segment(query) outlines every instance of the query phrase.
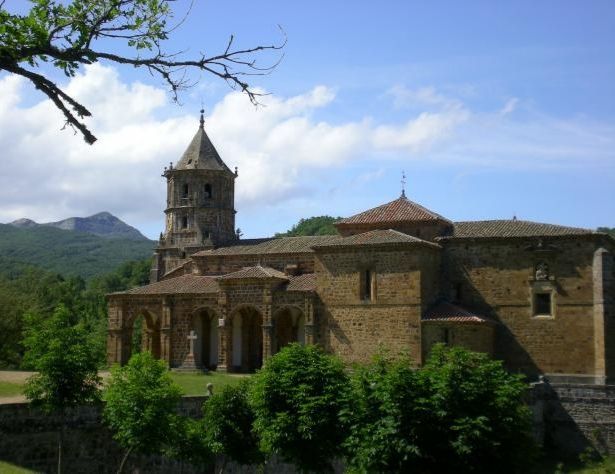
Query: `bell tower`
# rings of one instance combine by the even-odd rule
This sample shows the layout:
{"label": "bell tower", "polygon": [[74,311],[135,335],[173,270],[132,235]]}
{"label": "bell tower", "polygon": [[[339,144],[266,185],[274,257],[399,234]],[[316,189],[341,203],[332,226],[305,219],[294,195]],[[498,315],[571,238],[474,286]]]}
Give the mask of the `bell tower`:
{"label": "bell tower", "polygon": [[234,191],[234,183],[237,176],[237,167],[233,173],[222,160],[205,131],[203,110],[201,110],[200,123],[197,132],[186,150],[174,167],[172,162],[162,175],[167,181],[167,200],[165,212],[165,230],[156,249],[156,260],[153,265],[150,280],[157,281],[165,274],[181,265],[195,252],[227,244],[236,239],[235,226]]}

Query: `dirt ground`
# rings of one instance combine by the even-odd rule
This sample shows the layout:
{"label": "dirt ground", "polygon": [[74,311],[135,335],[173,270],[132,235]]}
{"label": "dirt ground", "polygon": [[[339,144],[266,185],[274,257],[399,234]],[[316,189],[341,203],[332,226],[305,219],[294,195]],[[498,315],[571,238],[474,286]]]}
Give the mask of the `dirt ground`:
{"label": "dirt ground", "polygon": [[[29,377],[36,372],[20,371],[0,371],[0,381],[12,383],[17,384],[24,384]],[[4,397],[0,396],[0,404],[17,403],[25,402],[26,398],[22,395],[18,395],[16,396],[12,396]],[[104,380],[109,377],[109,371],[103,371],[99,373],[99,374]]]}

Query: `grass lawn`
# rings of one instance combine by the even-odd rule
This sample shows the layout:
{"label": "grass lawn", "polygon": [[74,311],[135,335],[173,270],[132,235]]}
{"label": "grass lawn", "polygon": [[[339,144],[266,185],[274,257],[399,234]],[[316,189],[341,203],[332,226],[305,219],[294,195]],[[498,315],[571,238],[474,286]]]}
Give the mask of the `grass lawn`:
{"label": "grass lawn", "polygon": [[615,456],[609,456],[600,462],[596,463],[592,463],[584,467],[575,469],[567,470],[562,471],[564,472],[574,474],[615,474]]}
{"label": "grass lawn", "polygon": [[[2,381],[0,381],[0,397],[11,397],[21,395],[23,387],[21,384],[13,383]],[[0,470],[1,473],[5,471]]]}
{"label": "grass lawn", "polygon": [[244,378],[249,375],[231,374],[212,372],[205,374],[196,374],[171,372],[171,377],[177,384],[181,386],[184,391],[185,395],[204,395],[206,391],[206,386],[209,382],[213,384],[214,393],[216,393],[227,385],[236,385]]}
{"label": "grass lawn", "polygon": [[0,461],[0,473],[5,474],[26,474],[33,473],[36,471],[33,471],[20,467],[14,465],[6,462]]}

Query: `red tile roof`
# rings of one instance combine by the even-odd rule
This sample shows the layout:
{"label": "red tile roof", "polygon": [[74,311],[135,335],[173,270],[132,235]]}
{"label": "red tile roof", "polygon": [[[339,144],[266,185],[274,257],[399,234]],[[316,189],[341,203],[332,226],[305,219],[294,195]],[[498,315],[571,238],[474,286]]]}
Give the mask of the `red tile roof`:
{"label": "red tile roof", "polygon": [[289,278],[289,282],[286,287],[286,291],[316,291],[316,277],[314,273],[292,276]]}
{"label": "red tile roof", "polygon": [[455,222],[452,233],[438,238],[435,240],[455,238],[491,238],[524,237],[560,236],[577,235],[586,235],[596,233],[589,229],[563,226],[536,222],[512,219],[510,220],[496,220]]}
{"label": "red tile roof", "polygon": [[389,244],[416,245],[422,245],[435,248],[442,248],[438,245],[395,230],[390,229],[384,230],[378,229],[338,239],[330,242],[314,245],[312,248],[316,250],[319,249],[347,247],[385,245]]}
{"label": "red tile roof", "polygon": [[493,323],[493,321],[489,319],[471,312],[456,305],[446,302],[441,302],[431,309],[423,316],[422,321],[427,322],[431,321],[438,322],[470,323]]}
{"label": "red tile roof", "polygon": [[230,255],[254,255],[277,254],[300,253],[312,253],[313,251],[311,247],[316,244],[325,243],[341,239],[340,235],[328,235],[324,236],[313,236],[285,237],[266,239],[253,239],[243,244],[244,240],[240,240],[237,245],[202,251],[195,253],[192,257],[200,257]]}
{"label": "red tile roof", "polygon": [[218,280],[229,280],[252,279],[274,279],[287,280],[290,278],[284,273],[269,267],[263,267],[258,265],[251,267],[246,267],[240,270],[217,277]]}
{"label": "red tile roof", "polygon": [[437,221],[451,222],[442,216],[429,210],[403,196],[388,203],[341,220],[334,225],[339,226],[359,224],[392,223],[411,221],[417,221],[421,222],[438,220]]}
{"label": "red tile roof", "polygon": [[219,289],[218,285],[214,277],[193,275],[184,275],[125,291],[121,292],[111,293],[111,295],[153,295],[176,294],[199,294],[216,293]]}

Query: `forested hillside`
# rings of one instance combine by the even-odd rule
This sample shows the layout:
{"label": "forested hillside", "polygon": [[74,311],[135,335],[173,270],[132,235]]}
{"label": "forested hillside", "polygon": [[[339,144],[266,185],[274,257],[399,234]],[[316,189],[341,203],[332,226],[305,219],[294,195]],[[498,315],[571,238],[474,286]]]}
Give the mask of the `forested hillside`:
{"label": "forested hillside", "polygon": [[14,266],[10,275],[0,275],[0,368],[16,368],[20,366],[23,349],[21,342],[23,337],[23,328],[32,320],[49,316],[58,305],[65,305],[76,320],[85,326],[91,336],[91,343],[97,350],[101,364],[105,362],[107,317],[105,294],[130,288],[148,283],[151,259],[138,261],[125,262],[112,272],[92,278],[87,282],[79,276],[65,277],[36,267]]}
{"label": "forested hillside", "polygon": [[18,227],[6,224],[0,224],[0,261],[3,265],[0,269],[0,273],[11,273],[26,266],[31,265],[66,276],[79,276],[85,279],[112,271],[124,262],[131,260],[140,260],[152,256],[154,241],[119,238],[110,239],[89,233],[60,229],[48,226]]}

